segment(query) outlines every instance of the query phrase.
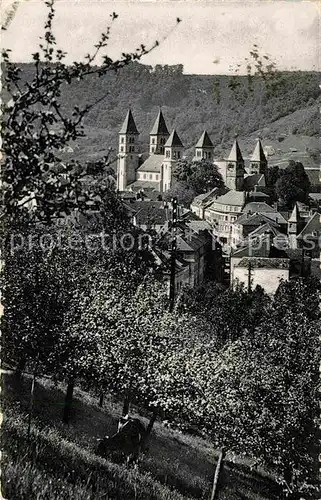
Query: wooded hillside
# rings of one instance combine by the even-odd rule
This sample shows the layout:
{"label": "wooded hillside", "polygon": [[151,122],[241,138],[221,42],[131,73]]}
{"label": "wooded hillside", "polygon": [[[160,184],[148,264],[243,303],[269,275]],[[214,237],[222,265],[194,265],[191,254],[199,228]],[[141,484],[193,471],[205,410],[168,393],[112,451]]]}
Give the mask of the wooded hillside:
{"label": "wooded hillside", "polygon": [[[316,137],[319,133],[320,73],[314,72],[296,72],[278,73],[272,90],[256,77],[252,77],[251,83],[247,76],[232,77],[209,75],[184,75],[182,65],[149,67],[138,63],[133,63],[116,74],[108,74],[99,78],[95,75],[66,87],[62,99],[63,106],[72,112],[74,106],[84,106],[106,96],[100,103],[91,110],[85,121],[85,130],[88,137],[73,145],[74,152],[79,159],[96,158],[102,157],[110,147],[117,148],[117,135],[128,108],[132,108],[140,135],[142,152],[148,150],[148,135],[156,115],[158,106],[162,106],[169,130],[175,126],[187,150],[192,148],[204,129],[208,131],[215,145],[215,156],[220,157],[228,150],[235,133],[238,133],[245,143],[250,139],[251,148],[256,136],[260,133],[263,139],[276,140],[279,134]],[[31,70],[31,65],[22,63],[21,67],[27,77]]]}

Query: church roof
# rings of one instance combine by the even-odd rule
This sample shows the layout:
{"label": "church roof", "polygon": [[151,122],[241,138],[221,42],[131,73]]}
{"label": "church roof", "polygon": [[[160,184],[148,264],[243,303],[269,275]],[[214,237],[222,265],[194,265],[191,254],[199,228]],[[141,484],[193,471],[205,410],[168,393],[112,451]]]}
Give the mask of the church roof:
{"label": "church roof", "polygon": [[266,157],[260,140],[258,140],[252,156],[251,161],[254,162],[267,162]]}
{"label": "church roof", "polygon": [[162,155],[150,155],[144,162],[137,170],[137,171],[142,172],[153,172],[160,173],[161,171],[161,167],[164,160],[164,156]]}
{"label": "church roof", "polygon": [[127,113],[126,117],[121,128],[119,132],[119,134],[139,134],[131,111],[130,108]]}
{"label": "church roof", "polygon": [[165,145],[165,147],[183,147],[183,145],[175,129],[171,132],[171,133]]}
{"label": "church roof", "polygon": [[228,159],[229,162],[236,162],[243,161],[242,153],[241,152],[238,143],[237,139],[236,138],[233,145],[229,156]]}
{"label": "church roof", "polygon": [[300,216],[298,206],[296,202],[295,204],[292,213],[288,221],[288,222],[295,223],[299,222],[300,218]]}
{"label": "church roof", "polygon": [[201,136],[196,145],[195,148],[214,148],[213,144],[206,130],[205,129]]}
{"label": "church roof", "polygon": [[150,134],[151,135],[169,135],[169,134],[165,121],[162,111],[160,109],[158,114],[151,131]]}

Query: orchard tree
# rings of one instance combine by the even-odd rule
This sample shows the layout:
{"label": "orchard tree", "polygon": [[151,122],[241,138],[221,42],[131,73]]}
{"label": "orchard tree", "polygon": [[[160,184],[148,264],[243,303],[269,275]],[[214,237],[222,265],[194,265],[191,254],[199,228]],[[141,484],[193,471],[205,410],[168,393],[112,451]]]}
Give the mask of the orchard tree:
{"label": "orchard tree", "polygon": [[224,181],[216,165],[209,161],[204,159],[198,161],[192,160],[192,161],[183,159],[177,162],[173,174],[174,177],[178,183],[184,183],[188,185],[191,190],[195,191],[196,195],[205,193],[215,188],[224,188]]}

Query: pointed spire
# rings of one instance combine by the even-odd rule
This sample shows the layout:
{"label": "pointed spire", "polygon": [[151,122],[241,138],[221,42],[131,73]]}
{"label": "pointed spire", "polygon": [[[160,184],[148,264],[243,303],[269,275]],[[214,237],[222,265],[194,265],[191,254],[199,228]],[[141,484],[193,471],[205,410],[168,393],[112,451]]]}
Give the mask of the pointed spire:
{"label": "pointed spire", "polygon": [[119,134],[136,134],[138,135],[139,133],[136,126],[132,113],[131,109],[129,109],[127,113],[126,117],[121,128],[119,132]]}
{"label": "pointed spire", "polygon": [[233,162],[243,162],[243,158],[238,144],[237,138],[235,138],[235,140],[231,150],[230,154],[228,158],[228,161]]}
{"label": "pointed spire", "polygon": [[169,134],[165,121],[161,108],[160,107],[158,114],[151,131],[149,135],[169,135]]}
{"label": "pointed spire", "polygon": [[264,152],[260,139],[258,137],[256,146],[251,159],[252,162],[262,162],[262,163],[267,161]]}
{"label": "pointed spire", "polygon": [[288,221],[288,222],[293,223],[298,223],[300,219],[300,215],[299,210],[297,203],[295,203],[292,213]]}
{"label": "pointed spire", "polygon": [[205,129],[195,147],[196,148],[214,148],[213,144],[206,130]]}
{"label": "pointed spire", "polygon": [[165,145],[165,147],[183,147],[183,145],[175,129],[171,132],[171,133]]}

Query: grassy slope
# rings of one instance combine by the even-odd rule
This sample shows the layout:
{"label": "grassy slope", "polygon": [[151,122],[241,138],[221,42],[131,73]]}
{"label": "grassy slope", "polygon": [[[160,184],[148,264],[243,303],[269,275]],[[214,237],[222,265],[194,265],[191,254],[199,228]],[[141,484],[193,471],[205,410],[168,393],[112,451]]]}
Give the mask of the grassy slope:
{"label": "grassy slope", "polygon": [[[163,109],[169,129],[176,127],[187,151],[190,152],[204,129],[208,129],[215,146],[215,157],[221,157],[228,151],[236,131],[243,142],[245,156],[253,150],[256,136],[260,133],[266,145],[275,140],[281,134],[301,136],[307,137],[306,142],[311,147],[309,138],[319,135],[319,72],[295,72],[282,74],[282,85],[270,97],[255,84],[253,93],[248,93],[247,77],[239,77],[240,90],[233,92],[228,86],[229,79],[224,76],[186,75],[178,73],[168,75],[165,71],[155,74],[145,66],[137,63],[115,74],[110,74],[99,78],[91,76],[88,80],[77,82],[64,88],[62,99],[62,105],[68,113],[77,105],[81,107],[98,99],[105,95],[106,97],[99,105],[91,110],[85,121],[86,138],[77,141],[73,146],[75,155],[79,160],[96,159],[105,155],[109,147],[118,148],[118,131],[125,116],[128,106],[132,107],[140,135],[141,152],[148,151],[148,135],[160,105]],[[21,65],[28,80],[31,73],[31,65]],[[214,81],[219,82],[220,100],[218,101],[214,89]]]}
{"label": "grassy slope", "polygon": [[[138,499],[165,499],[171,500],[187,498],[208,499],[216,459],[216,455],[209,442],[166,429],[161,424],[156,424],[147,454],[139,465],[139,471],[128,470],[122,466],[111,463],[95,456],[93,452],[97,438],[115,431],[120,406],[111,399],[106,402],[101,410],[91,396],[79,390],[76,391],[75,409],[71,425],[67,427],[60,423],[63,394],[60,388],[55,388],[47,379],[37,382],[35,396],[35,414],[33,432],[33,451],[28,451],[26,437],[29,379],[25,379],[21,387],[15,386],[12,375],[6,375],[4,381],[5,402],[4,441],[3,491],[5,498],[20,500],[35,498],[61,499],[118,498],[122,500],[135,498],[135,487]],[[219,500],[265,500],[277,498],[277,489],[273,481],[261,472],[252,472],[240,459],[237,463],[228,462],[224,469]],[[96,491],[92,491],[95,482]]]}

